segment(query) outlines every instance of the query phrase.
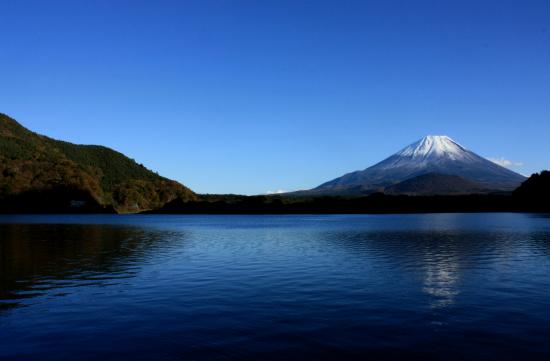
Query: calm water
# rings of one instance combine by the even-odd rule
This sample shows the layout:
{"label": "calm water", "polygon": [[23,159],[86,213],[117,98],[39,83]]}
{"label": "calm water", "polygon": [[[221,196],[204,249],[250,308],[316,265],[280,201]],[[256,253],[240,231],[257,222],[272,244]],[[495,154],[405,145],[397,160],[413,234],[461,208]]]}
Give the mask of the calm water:
{"label": "calm water", "polygon": [[0,216],[0,359],[5,360],[283,360],[321,359],[424,360],[509,360],[550,359],[550,216],[519,214],[442,214],[438,215],[340,216]]}

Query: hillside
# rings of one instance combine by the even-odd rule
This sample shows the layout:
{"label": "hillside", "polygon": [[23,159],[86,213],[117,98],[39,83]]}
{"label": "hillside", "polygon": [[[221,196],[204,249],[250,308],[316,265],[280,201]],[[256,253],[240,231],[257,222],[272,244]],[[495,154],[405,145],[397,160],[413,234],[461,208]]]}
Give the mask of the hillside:
{"label": "hillside", "polygon": [[539,173],[535,173],[524,182],[514,192],[515,197],[522,200],[525,206],[535,211],[543,211],[550,212],[550,171],[545,170]]}
{"label": "hillside", "polygon": [[550,171],[545,170],[539,173],[535,173],[530,177],[519,187],[514,191],[514,195],[529,198],[535,198],[545,200],[550,200]]}
{"label": "hillside", "polygon": [[[16,206],[18,211],[48,208],[58,210],[83,207],[95,210],[114,210],[120,213],[135,212],[158,208],[175,199],[189,200],[197,198],[192,191],[179,183],[160,176],[122,154],[106,147],[93,145],[78,145],[49,138],[30,131],[8,116],[0,113],[0,210],[5,212]],[[42,204],[50,201],[57,204]]]}

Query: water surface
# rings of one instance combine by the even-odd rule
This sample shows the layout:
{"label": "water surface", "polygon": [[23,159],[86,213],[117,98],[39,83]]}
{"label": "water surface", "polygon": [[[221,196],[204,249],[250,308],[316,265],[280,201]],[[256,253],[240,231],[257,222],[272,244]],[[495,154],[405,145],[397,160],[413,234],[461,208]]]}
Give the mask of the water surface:
{"label": "water surface", "polygon": [[515,214],[430,214],[426,215],[195,216],[0,216],[0,360],[110,360],[115,359],[154,360],[245,360],[360,359],[485,360],[550,359],[550,218],[543,215]]}

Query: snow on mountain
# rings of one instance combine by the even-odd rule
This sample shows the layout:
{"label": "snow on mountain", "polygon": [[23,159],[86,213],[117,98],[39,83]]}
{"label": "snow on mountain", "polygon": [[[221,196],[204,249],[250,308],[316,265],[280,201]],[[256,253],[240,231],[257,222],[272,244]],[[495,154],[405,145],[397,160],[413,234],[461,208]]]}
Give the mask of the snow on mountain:
{"label": "snow on mountain", "polygon": [[383,190],[388,187],[408,179],[431,173],[458,176],[478,184],[482,187],[489,190],[513,190],[524,181],[525,177],[506,168],[500,166],[482,157],[467,149],[446,135],[429,135],[408,146],[386,159],[364,170],[350,173],[323,184],[311,191],[315,193],[366,193]]}
{"label": "snow on mountain", "polygon": [[444,160],[456,162],[474,162],[478,160],[476,155],[465,148],[447,136],[428,135],[416,142],[409,145],[398,152],[391,157],[377,165],[381,169],[395,168],[399,167],[420,168],[426,167],[435,162],[440,162]]}
{"label": "snow on mountain", "polygon": [[447,156],[453,159],[459,159],[464,153],[466,149],[447,136],[428,135],[420,140],[408,146],[397,153],[398,155],[406,157],[415,157],[442,156]]}

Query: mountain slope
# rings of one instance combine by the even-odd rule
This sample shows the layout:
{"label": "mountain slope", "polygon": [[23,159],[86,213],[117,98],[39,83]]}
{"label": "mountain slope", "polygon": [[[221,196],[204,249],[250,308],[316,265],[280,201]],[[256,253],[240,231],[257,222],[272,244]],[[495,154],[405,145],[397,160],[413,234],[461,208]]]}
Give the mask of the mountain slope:
{"label": "mountain slope", "polygon": [[78,145],[49,138],[30,131],[6,115],[0,113],[0,200],[17,202],[17,197],[42,199],[40,195],[49,192],[67,195],[67,200],[74,196],[80,197],[74,200],[78,206],[83,198],[87,202],[94,202],[100,207],[110,207],[119,212],[134,212],[157,208],[174,199],[195,199],[195,195],[191,190],[176,182],[160,176],[120,153],[106,147],[91,145]]}
{"label": "mountain slope", "polygon": [[488,191],[476,183],[458,176],[435,173],[429,173],[411,178],[385,188],[383,193],[390,195],[450,195],[467,194],[482,193]]}
{"label": "mountain slope", "polygon": [[353,172],[325,183],[310,191],[314,194],[328,194],[365,193],[380,191],[392,185],[424,174],[435,173],[459,176],[475,183],[486,189],[497,190],[513,190],[526,178],[510,170],[500,166],[468,150],[447,136],[427,136],[386,159],[362,171]]}

